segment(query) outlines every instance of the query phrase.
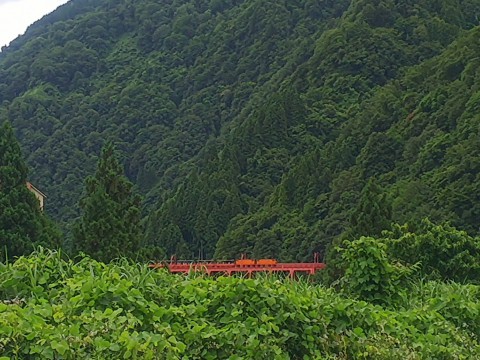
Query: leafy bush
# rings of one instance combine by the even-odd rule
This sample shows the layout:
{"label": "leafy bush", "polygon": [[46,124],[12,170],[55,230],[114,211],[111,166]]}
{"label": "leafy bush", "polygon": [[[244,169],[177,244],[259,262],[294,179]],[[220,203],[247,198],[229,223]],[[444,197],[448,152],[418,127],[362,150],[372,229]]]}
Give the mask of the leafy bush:
{"label": "leafy bush", "polygon": [[457,281],[465,281],[478,283],[480,279],[480,239],[469,236],[466,232],[458,230],[447,224],[443,225],[435,225],[426,218],[415,233],[409,231],[407,226],[396,226],[394,230],[384,234],[392,257],[407,263],[421,263],[421,274],[431,274],[440,278]]}
{"label": "leafy bush", "polygon": [[338,249],[341,254],[341,261],[344,268],[344,274],[340,281],[343,289],[348,293],[364,300],[376,303],[384,304],[399,296],[403,288],[402,283],[412,271],[412,268],[407,268],[399,264],[392,264],[389,259],[387,253],[387,245],[381,241],[370,237],[363,237],[354,241],[345,241],[343,248]]}

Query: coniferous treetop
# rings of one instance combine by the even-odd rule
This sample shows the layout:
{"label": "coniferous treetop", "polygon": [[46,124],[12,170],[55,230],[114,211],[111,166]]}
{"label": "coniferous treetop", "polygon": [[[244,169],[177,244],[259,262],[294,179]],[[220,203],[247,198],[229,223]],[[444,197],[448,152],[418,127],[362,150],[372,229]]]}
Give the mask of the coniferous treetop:
{"label": "coniferous treetop", "polygon": [[77,220],[74,230],[74,246],[76,251],[82,251],[99,260],[108,261],[121,256],[134,257],[139,249],[141,240],[140,211],[140,196],[134,193],[132,183],[125,177],[122,167],[119,163],[113,143],[108,142],[102,149],[95,175],[88,177],[85,182],[86,188],[86,194],[79,204],[83,212],[81,218]]}
{"label": "coniferous treetop", "polygon": [[60,233],[54,224],[44,215],[34,194],[27,188],[26,183],[28,169],[23,158],[20,146],[9,123],[5,122],[0,129],[0,248],[1,246],[0,261],[6,256],[10,258],[27,254],[33,250],[35,246],[58,247],[60,243]]}
{"label": "coniferous treetop", "polygon": [[26,184],[28,169],[23,158],[20,146],[16,138],[12,127],[9,122],[4,122],[0,129],[0,189],[4,192],[8,191],[15,187],[21,186]]}

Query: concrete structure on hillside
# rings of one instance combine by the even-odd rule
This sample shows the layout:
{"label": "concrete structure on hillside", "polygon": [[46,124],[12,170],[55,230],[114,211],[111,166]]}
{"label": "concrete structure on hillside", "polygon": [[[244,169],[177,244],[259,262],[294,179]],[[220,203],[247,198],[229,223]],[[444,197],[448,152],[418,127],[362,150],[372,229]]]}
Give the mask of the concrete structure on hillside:
{"label": "concrete structure on hillside", "polygon": [[39,202],[40,210],[44,211],[44,204],[46,197],[47,196],[29,182],[27,182],[26,185],[29,190],[35,195]]}

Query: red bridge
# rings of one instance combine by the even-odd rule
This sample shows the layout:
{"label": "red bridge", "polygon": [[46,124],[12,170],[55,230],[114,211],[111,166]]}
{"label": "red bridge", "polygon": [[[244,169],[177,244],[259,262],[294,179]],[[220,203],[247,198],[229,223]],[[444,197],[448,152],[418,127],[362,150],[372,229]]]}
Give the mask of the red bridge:
{"label": "red bridge", "polygon": [[236,274],[247,274],[249,277],[258,272],[277,273],[285,273],[293,278],[298,273],[305,273],[311,275],[320,270],[324,269],[326,265],[318,261],[319,255],[315,254],[313,263],[280,263],[273,259],[266,259],[254,260],[243,257],[239,260],[227,262],[217,262],[209,261],[195,262],[177,261],[174,257],[168,262],[153,264],[148,266],[153,269],[164,268],[168,269],[172,273],[180,273],[187,274],[191,272],[203,272],[209,275],[216,274],[222,274],[230,276]]}

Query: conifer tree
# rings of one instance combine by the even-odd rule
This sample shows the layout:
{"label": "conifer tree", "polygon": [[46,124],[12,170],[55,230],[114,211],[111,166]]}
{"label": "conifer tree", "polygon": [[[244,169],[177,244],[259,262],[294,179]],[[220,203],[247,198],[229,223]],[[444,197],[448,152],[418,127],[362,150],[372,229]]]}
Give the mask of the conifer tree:
{"label": "conifer tree", "polygon": [[0,129],[0,247],[0,261],[5,260],[5,255],[10,258],[27,254],[38,245],[49,247],[56,247],[60,239],[60,233],[41,211],[39,203],[35,196],[26,186],[28,169],[23,158],[20,146],[9,123],[5,122]]}
{"label": "conifer tree", "polygon": [[392,209],[386,193],[384,193],[377,183],[376,178],[371,178],[363,189],[357,206],[352,216],[351,221],[352,227],[347,235],[352,238],[357,238],[361,236],[373,236],[373,237],[381,235],[382,230],[388,230],[391,226],[391,215]]}
{"label": "conifer tree", "polygon": [[133,185],[125,176],[121,165],[116,157],[115,149],[113,143],[108,143],[103,147],[95,175],[87,178],[85,182],[86,194],[80,202],[80,207],[83,212],[82,216],[75,224],[73,233],[75,250],[84,252],[96,259],[106,262],[122,256],[133,257],[139,249],[141,237],[140,212],[140,197],[133,192]]}

